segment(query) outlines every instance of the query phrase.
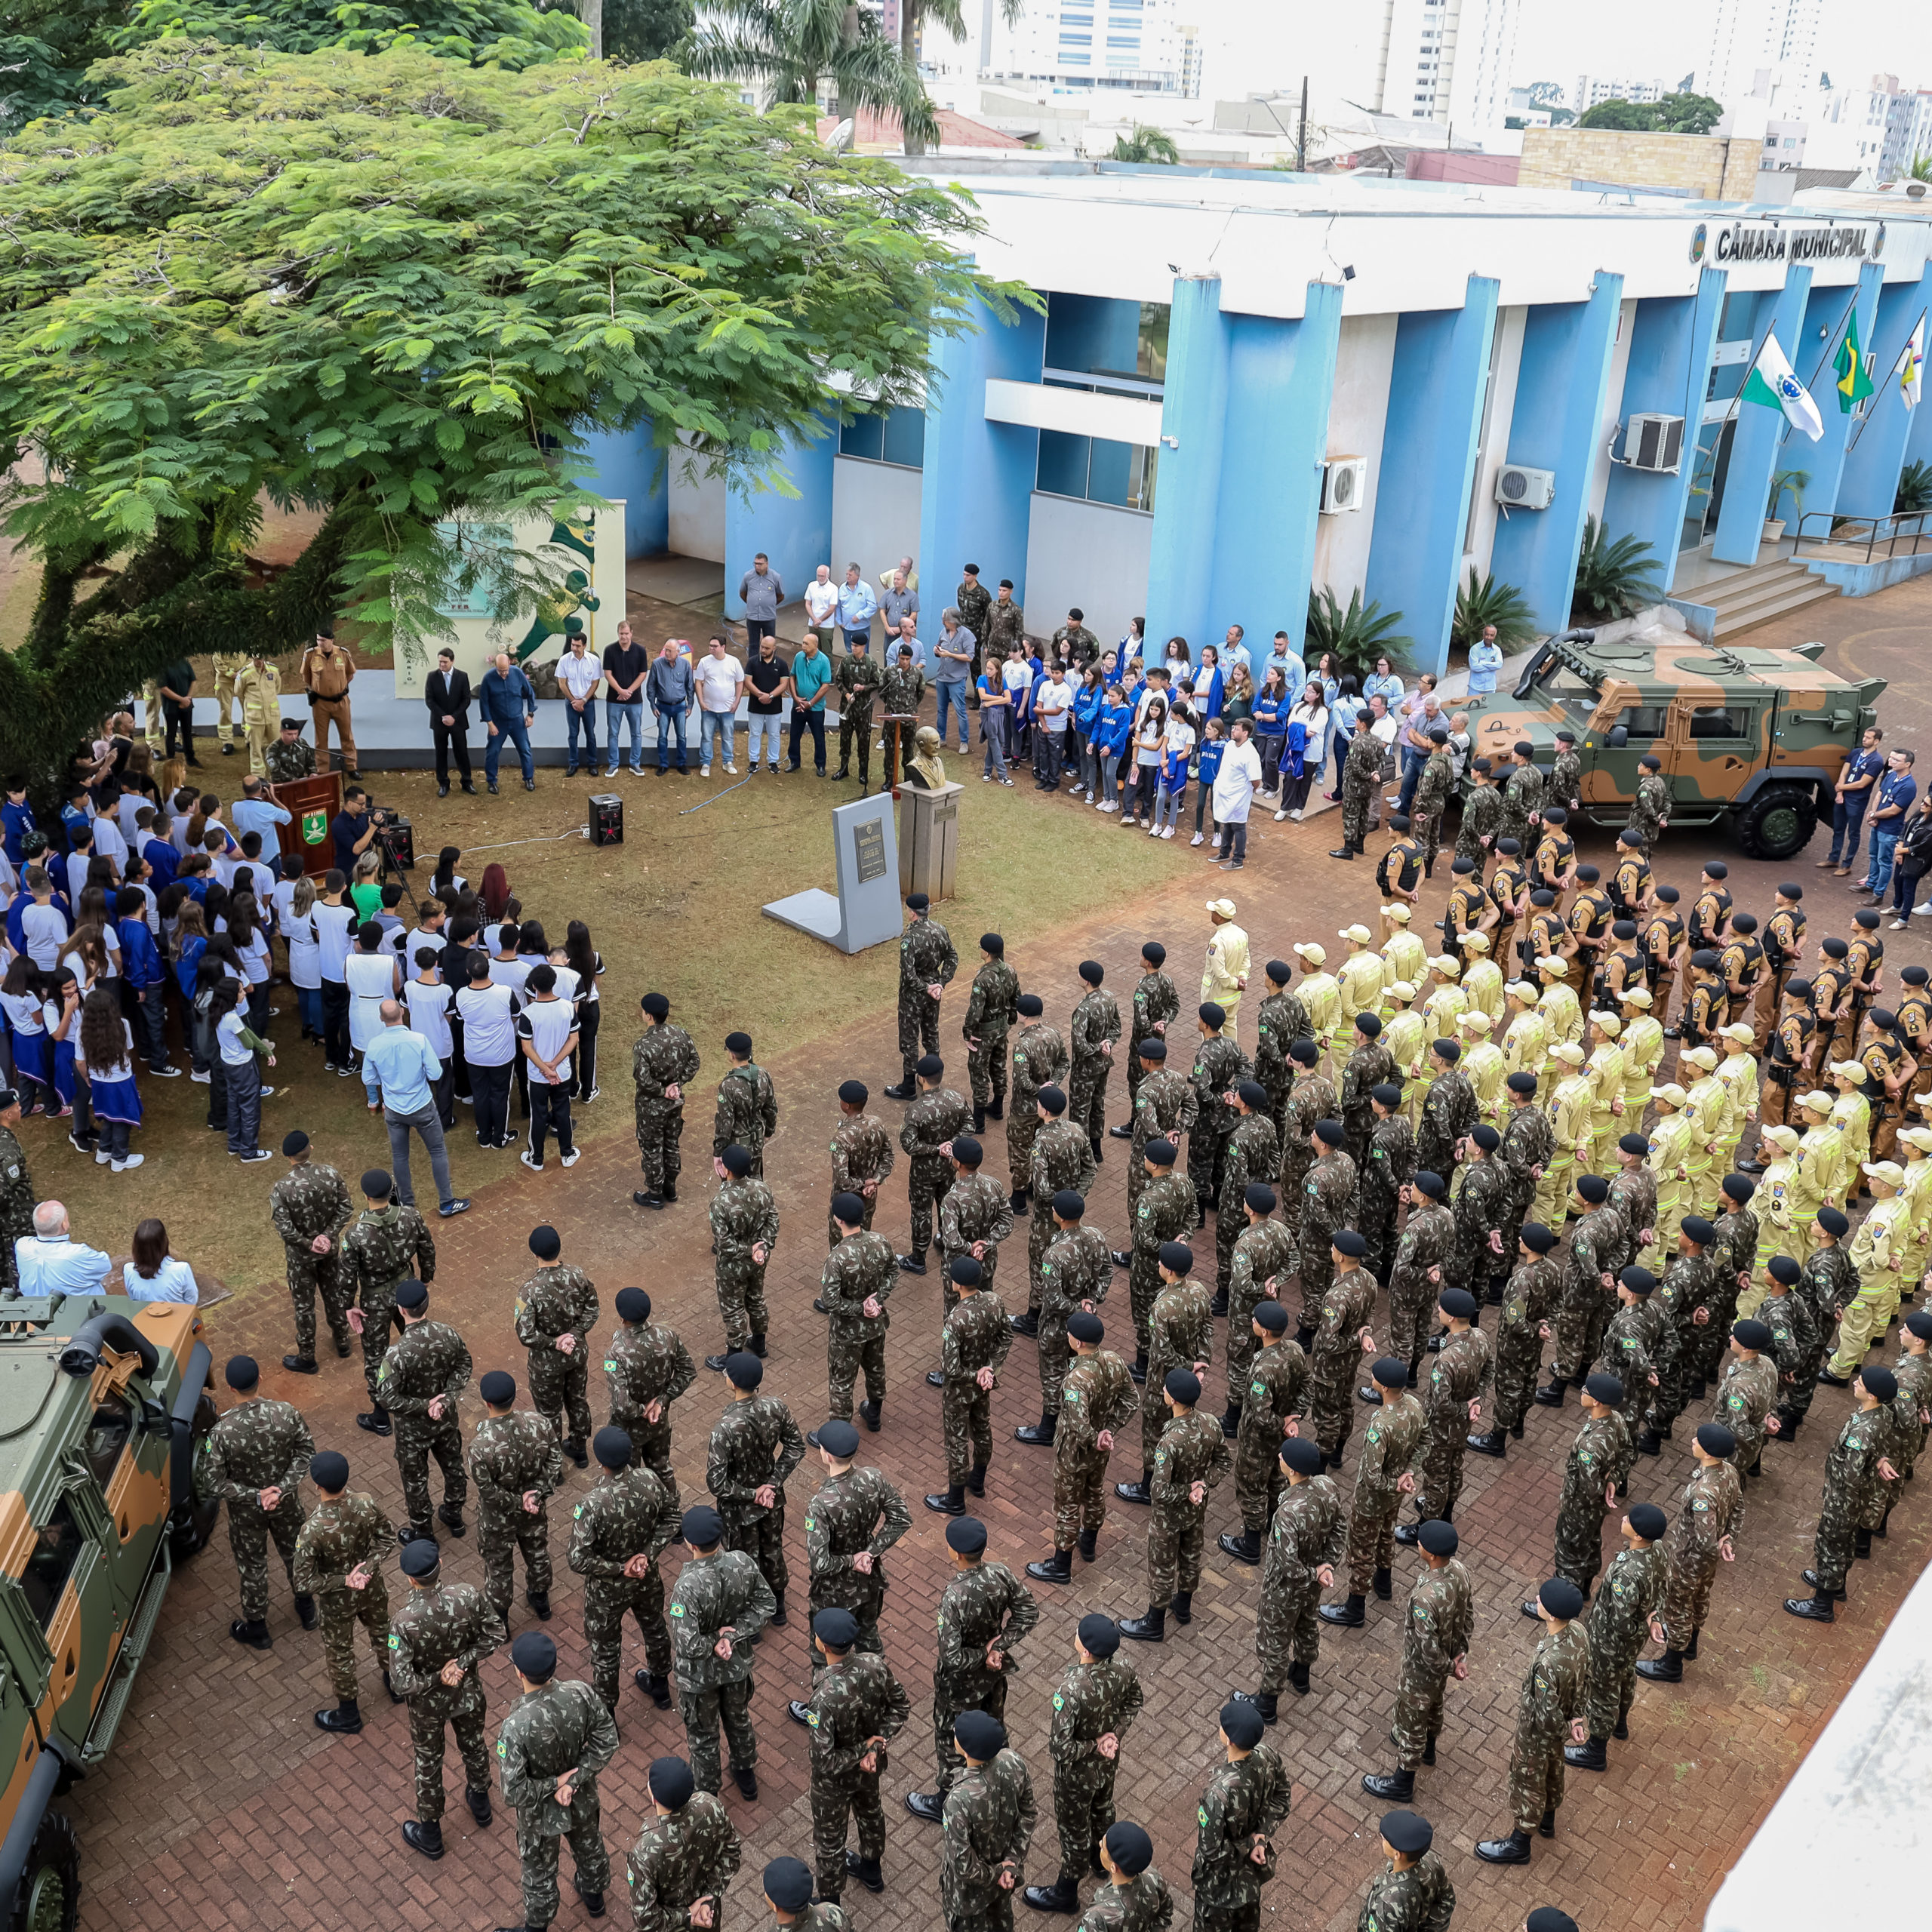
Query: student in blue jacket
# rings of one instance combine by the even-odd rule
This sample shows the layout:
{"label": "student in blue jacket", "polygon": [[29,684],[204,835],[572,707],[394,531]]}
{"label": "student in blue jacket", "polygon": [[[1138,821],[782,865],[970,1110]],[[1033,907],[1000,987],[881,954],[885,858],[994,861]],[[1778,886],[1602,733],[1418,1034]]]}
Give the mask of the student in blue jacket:
{"label": "student in blue jacket", "polygon": [[[1204,842],[1204,821],[1208,817],[1214,783],[1226,746],[1224,726],[1220,718],[1211,718],[1204,724],[1197,754],[1197,791],[1195,826],[1190,845],[1198,846]],[[1218,850],[1222,836],[1218,825],[1213,826],[1214,848]]]}
{"label": "student in blue jacket", "polygon": [[1094,802],[1097,774],[1092,740],[1106,698],[1105,686],[1098,665],[1088,665],[1081,675],[1080,684],[1072,706],[1070,723],[1078,757],[1076,773],[1076,791],[1083,792],[1085,802]]}
{"label": "student in blue jacket", "polygon": [[145,1041],[150,1072],[158,1078],[175,1078],[180,1071],[170,1063],[166,1043],[165,991],[167,974],[146,920],[146,898],[137,887],[122,888],[115,900],[116,931],[121,945],[121,974],[126,999],[134,1003],[134,1017]]}
{"label": "student in blue jacket", "polygon": [[1129,758],[1134,709],[1121,687],[1117,684],[1109,689],[1097,721],[1093,743],[1093,763],[1098,776],[1101,797],[1095,808],[1106,814],[1119,811],[1119,777]]}

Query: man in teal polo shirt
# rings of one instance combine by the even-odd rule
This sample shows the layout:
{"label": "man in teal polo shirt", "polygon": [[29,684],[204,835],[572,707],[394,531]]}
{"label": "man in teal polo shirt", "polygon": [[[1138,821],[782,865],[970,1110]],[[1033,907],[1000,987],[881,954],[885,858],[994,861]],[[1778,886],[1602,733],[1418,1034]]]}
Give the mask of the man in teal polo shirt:
{"label": "man in teal polo shirt", "polygon": [[801,733],[808,727],[814,738],[815,766],[817,775],[823,778],[826,771],[825,706],[832,678],[832,660],[820,649],[816,634],[808,633],[802,648],[793,656],[790,667],[793,703],[790,731],[789,771],[799,771]]}

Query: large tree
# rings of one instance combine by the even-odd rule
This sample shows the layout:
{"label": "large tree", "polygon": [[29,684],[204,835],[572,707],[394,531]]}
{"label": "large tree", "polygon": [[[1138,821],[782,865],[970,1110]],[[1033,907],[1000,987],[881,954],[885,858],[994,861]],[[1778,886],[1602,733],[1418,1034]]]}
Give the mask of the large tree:
{"label": "large tree", "polygon": [[[68,125],[44,122],[0,152],[0,466],[8,471],[5,527],[42,565],[42,589],[24,647],[0,660],[0,766],[47,773],[97,713],[183,651],[292,648],[325,613],[352,614],[411,669],[468,570],[451,521],[546,514],[585,472],[585,434],[645,426],[660,448],[683,436],[700,461],[753,475],[825,407],[831,376],[890,403],[918,398],[934,334],[964,328],[980,281],[954,251],[977,226],[961,196],[873,160],[826,152],[801,114],[752,115],[730,94],[663,69],[550,63],[515,73],[472,69],[416,52],[293,56],[165,41],[105,64],[110,103],[78,143]],[[320,509],[321,531],[292,568],[265,586],[251,579],[245,556],[263,501]]]}

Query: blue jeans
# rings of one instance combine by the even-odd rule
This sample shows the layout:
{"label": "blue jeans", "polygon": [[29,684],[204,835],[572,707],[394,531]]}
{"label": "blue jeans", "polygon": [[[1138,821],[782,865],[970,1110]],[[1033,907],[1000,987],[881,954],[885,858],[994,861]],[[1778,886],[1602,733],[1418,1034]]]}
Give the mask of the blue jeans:
{"label": "blue jeans", "polygon": [[935,685],[937,705],[937,727],[943,748],[946,737],[949,705],[957,716],[959,734],[959,749],[963,755],[968,749],[969,714],[967,699],[968,687],[964,682],[940,683]]}
{"label": "blue jeans", "polygon": [[700,763],[711,763],[714,746],[719,740],[722,743],[722,762],[729,764],[734,761],[734,713],[700,710]]}
{"label": "blue jeans", "polygon": [[577,768],[580,729],[586,746],[586,764],[594,771],[597,762],[598,752],[595,730],[595,710],[594,700],[586,703],[581,713],[566,700],[565,710],[567,728],[568,753],[567,767],[568,774],[574,774]]}
{"label": "blue jeans", "polygon": [[748,764],[749,769],[756,770],[762,749],[771,769],[776,770],[781,758],[783,717],[777,714],[761,714],[753,712],[747,716],[747,733],[749,742]]}
{"label": "blue jeans", "polygon": [[502,751],[506,743],[514,745],[518,755],[523,776],[526,781],[534,780],[534,763],[526,721],[520,716],[508,724],[499,724],[496,732],[487,737],[485,757],[486,777],[491,786],[497,784]]}
{"label": "blue jeans", "polygon": [[1832,862],[1848,864],[1856,857],[1862,841],[1863,823],[1869,797],[1869,790],[1855,794],[1851,800],[1835,799],[1832,817],[1832,834],[1829,858]]}
{"label": "blue jeans", "polygon": [[318,986],[314,988],[299,987],[296,989],[302,1026],[310,1034],[319,1040],[324,1033],[324,1018],[321,989]]}
{"label": "blue jeans", "polygon": [[1887,889],[1903,825],[1903,815],[1874,824],[1870,836],[1869,873],[1866,881],[1872,894],[1882,896]]}
{"label": "blue jeans", "polygon": [[983,776],[1005,780],[1008,775],[1007,745],[1010,713],[1002,706],[985,706],[982,711],[983,734],[986,748],[983,764]]}
{"label": "blue jeans", "polygon": [[619,766],[620,731],[628,731],[630,749],[629,765],[634,773],[642,770],[642,737],[645,706],[641,696],[629,700],[606,700],[606,723],[608,762],[607,775],[614,775]]}
{"label": "blue jeans", "polygon": [[675,733],[678,768],[681,772],[686,768],[687,756],[685,724],[686,707],[683,703],[667,703],[657,709],[657,768],[661,771],[667,768],[671,734]]}
{"label": "blue jeans", "polygon": [[1411,747],[1404,746],[1400,752],[1401,774],[1397,810],[1405,815],[1410,813],[1414,794],[1426,760],[1425,755]]}

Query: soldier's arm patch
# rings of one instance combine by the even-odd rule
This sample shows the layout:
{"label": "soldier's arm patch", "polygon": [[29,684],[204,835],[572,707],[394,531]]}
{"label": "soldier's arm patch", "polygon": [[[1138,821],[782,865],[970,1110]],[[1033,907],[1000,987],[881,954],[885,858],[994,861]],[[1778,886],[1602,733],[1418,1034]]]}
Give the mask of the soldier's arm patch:
{"label": "soldier's arm patch", "polygon": [[681,1603],[674,1603],[669,1607],[669,1615],[675,1618],[682,1618],[685,1614],[685,1607]]}

